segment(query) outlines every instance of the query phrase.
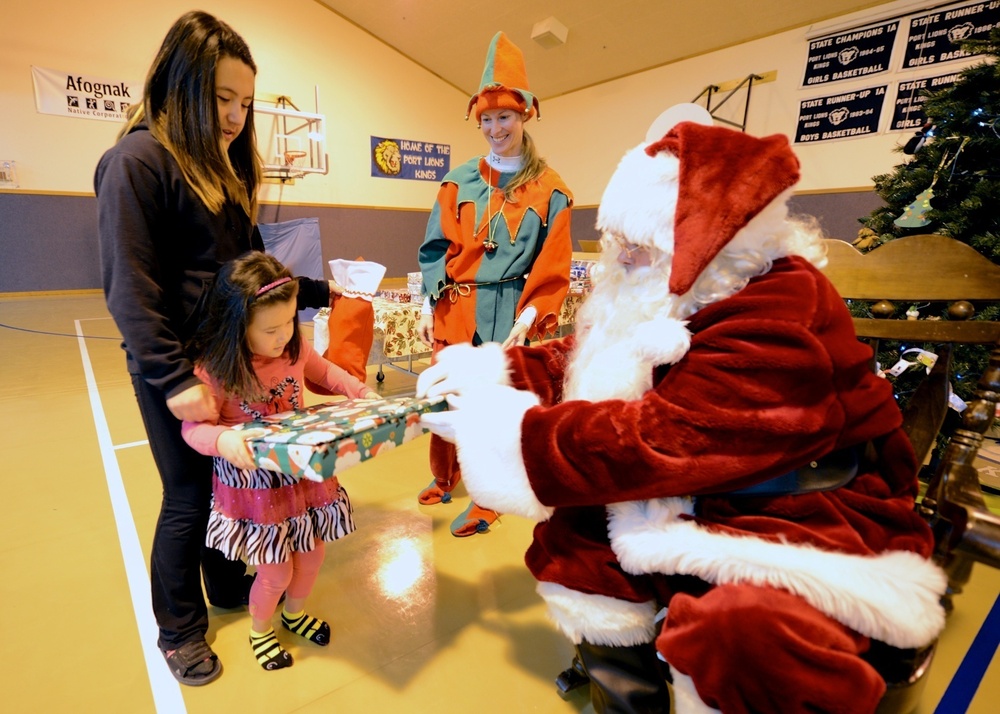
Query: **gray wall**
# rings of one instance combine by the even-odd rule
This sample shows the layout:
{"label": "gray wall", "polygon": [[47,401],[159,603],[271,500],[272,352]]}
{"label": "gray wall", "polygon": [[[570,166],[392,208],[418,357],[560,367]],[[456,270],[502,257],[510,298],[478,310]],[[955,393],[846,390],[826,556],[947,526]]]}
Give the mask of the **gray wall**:
{"label": "gray wall", "polygon": [[[78,196],[0,193],[0,293],[33,292],[96,289],[101,287],[96,231],[96,197]],[[324,259],[361,257],[386,265],[388,277],[400,277],[417,269],[416,255],[423,238],[429,211],[320,206],[307,206],[266,204],[261,208],[260,221],[271,223],[306,217],[319,218]],[[853,240],[860,226],[858,220],[883,203],[872,190],[796,196],[791,201],[792,212],[816,216],[827,236]],[[600,238],[595,228],[597,207],[574,208],[572,230],[575,241]]]}

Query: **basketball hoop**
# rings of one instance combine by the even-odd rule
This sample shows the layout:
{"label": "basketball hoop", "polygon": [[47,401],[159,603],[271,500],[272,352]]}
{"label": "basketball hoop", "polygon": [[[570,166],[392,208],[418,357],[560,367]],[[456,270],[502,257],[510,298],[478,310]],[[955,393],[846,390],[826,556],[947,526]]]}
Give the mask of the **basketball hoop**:
{"label": "basketball hoop", "polygon": [[295,161],[306,156],[308,152],[302,151],[284,151],[284,158],[285,166],[293,166]]}

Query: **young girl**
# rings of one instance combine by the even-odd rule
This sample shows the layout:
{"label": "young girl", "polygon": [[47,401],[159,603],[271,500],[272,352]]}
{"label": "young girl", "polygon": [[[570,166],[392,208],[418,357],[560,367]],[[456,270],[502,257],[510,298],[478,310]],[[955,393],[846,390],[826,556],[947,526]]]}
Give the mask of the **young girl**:
{"label": "young girl", "polygon": [[195,335],[192,346],[196,359],[196,374],[209,386],[217,403],[212,418],[183,422],[183,438],[197,451],[214,457],[213,502],[205,544],[233,560],[242,559],[257,567],[257,576],[250,591],[251,643],[256,660],[266,671],[292,666],[292,656],[280,646],[271,623],[282,593],[287,595],[281,618],[283,627],[319,645],[330,644],[330,625],[303,610],[324,558],[325,544],[355,531],[349,496],[335,477],[318,484],[256,467],[242,433],[230,427],[272,414],[304,407],[303,392],[306,377],[327,390],[353,398],[381,398],[362,382],[320,356],[299,333],[296,300],[299,282],[274,257],[253,251],[223,266],[208,296],[206,314]]}

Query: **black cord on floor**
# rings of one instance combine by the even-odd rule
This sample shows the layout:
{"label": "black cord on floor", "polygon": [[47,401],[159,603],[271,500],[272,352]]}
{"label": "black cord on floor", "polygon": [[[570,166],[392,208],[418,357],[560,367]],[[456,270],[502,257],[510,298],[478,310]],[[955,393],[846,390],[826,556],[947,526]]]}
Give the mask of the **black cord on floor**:
{"label": "black cord on floor", "polygon": [[89,339],[121,340],[120,337],[99,336],[87,335],[78,335],[74,333],[61,333],[37,330],[9,325],[4,323],[0,323],[0,328],[51,336],[70,337],[75,338],[82,337]]}

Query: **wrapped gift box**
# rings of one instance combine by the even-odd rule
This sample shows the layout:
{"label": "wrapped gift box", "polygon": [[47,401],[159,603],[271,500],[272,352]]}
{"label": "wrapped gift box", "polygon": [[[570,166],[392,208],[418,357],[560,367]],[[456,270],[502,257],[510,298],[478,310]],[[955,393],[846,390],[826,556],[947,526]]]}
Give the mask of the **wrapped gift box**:
{"label": "wrapped gift box", "polygon": [[421,413],[446,410],[447,405],[443,398],[433,400],[399,397],[379,400],[349,400],[315,405],[299,411],[280,413],[241,425],[259,467],[317,481],[322,481],[424,433],[419,423]]}

